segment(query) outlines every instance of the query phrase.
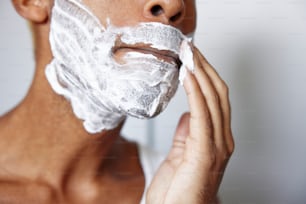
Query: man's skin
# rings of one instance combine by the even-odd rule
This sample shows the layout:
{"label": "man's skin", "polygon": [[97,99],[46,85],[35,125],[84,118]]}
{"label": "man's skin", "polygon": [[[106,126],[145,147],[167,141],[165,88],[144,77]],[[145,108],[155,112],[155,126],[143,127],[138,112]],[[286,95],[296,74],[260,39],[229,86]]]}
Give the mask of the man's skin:
{"label": "man's skin", "polygon": [[[46,65],[51,61],[52,55],[48,38],[50,26],[50,17],[53,4],[53,0],[12,0],[17,12],[31,23],[35,52],[36,71],[32,85],[25,99],[13,110],[0,118],[0,203],[12,203],[33,204],[52,203],[63,204],[120,203],[131,204],[139,203],[144,189],[144,176],[140,164],[136,145],[126,141],[120,137],[121,123],[117,128],[92,135],[85,131],[81,121],[76,118],[68,101],[54,92],[47,81],[44,73]],[[190,112],[183,115],[178,125],[169,155],[156,174],[147,194],[147,203],[189,204],[196,203],[216,203],[216,196],[225,168],[234,148],[230,122],[230,109],[227,86],[195,46],[193,50],[195,66],[194,74],[188,73],[184,82],[184,86],[189,102]],[[186,34],[194,31],[196,22],[195,15],[195,0],[82,0],[98,17],[104,26],[108,17],[112,23],[117,26],[127,26],[136,25],[141,22],[158,22],[171,25],[176,27]]]}

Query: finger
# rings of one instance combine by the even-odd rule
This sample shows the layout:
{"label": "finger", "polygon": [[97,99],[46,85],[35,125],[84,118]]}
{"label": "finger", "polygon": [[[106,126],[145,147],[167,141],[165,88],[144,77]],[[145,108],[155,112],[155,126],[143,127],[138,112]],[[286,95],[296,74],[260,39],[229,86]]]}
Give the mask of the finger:
{"label": "finger", "polygon": [[158,186],[159,187],[155,189],[155,194],[160,196],[161,197],[165,197],[165,193],[169,192],[168,191],[169,186],[171,185],[173,176],[175,175],[175,171],[179,165],[180,165],[184,158],[185,147],[185,143],[186,139],[189,134],[189,124],[190,114],[188,113],[184,113],[181,117],[179,121],[173,141],[173,144],[168,155],[158,171],[158,174],[163,175],[168,175],[161,179],[154,179],[152,183],[152,185]]}
{"label": "finger", "polygon": [[190,113],[188,112],[186,113],[184,113],[181,117],[176,130],[174,139],[173,140],[174,145],[176,143],[181,144],[185,144],[186,140],[186,138],[189,134],[189,129]]}
{"label": "finger", "polygon": [[231,152],[233,151],[234,147],[234,142],[231,130],[231,111],[229,99],[229,95],[228,88],[225,82],[224,82],[216,71],[209,63],[196,47],[194,47],[195,51],[197,54],[205,71],[210,78],[212,83],[214,84],[215,89],[218,94],[220,100],[219,100],[221,108],[221,113],[223,118],[223,122],[224,134],[227,146]]}
{"label": "finger", "polygon": [[195,76],[200,86],[202,92],[205,98],[210,114],[212,122],[213,128],[213,135],[214,141],[218,149],[224,148],[225,143],[224,139],[225,140],[223,132],[223,121],[220,104],[219,100],[219,96],[212,82],[212,80],[205,71],[201,62],[196,52],[194,57],[195,69]]}
{"label": "finger", "polygon": [[184,81],[184,88],[186,92],[188,98],[188,102],[190,111],[190,134],[186,141],[187,154],[187,158],[197,155],[189,155],[189,153],[193,154],[194,150],[200,151],[202,154],[197,156],[200,157],[209,153],[212,147],[211,145],[213,141],[212,134],[212,122],[210,118],[210,114],[204,97],[202,93],[199,85],[194,75],[187,71],[186,77]]}
{"label": "finger", "polygon": [[182,156],[185,150],[186,139],[189,134],[189,129],[190,113],[184,113],[181,117],[178,124],[173,141],[173,143],[170,152],[168,156],[168,159],[172,161],[174,165],[178,165],[181,161],[183,157]]}

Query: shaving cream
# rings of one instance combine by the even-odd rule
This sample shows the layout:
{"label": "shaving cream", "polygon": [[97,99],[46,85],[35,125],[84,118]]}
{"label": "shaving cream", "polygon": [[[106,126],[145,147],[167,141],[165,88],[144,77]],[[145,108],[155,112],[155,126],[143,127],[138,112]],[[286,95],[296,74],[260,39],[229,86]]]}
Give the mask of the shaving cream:
{"label": "shaving cream", "polygon": [[[130,50],[123,55],[123,63],[117,62],[114,58],[114,48],[120,49],[120,45],[129,46],[146,46],[157,51],[166,51],[178,56],[185,49],[181,45],[187,38],[176,28],[159,23],[141,23],[134,27],[114,27],[109,20],[108,25],[104,27],[96,16],[79,0],[55,0],[52,12],[50,32],[50,43],[54,59],[46,68],[46,76],[53,90],[70,101],[75,115],[82,120],[85,128],[89,133],[96,133],[104,130],[113,129],[129,115],[140,118],[150,118],[161,112],[166,106],[177,90],[179,74],[178,64],[173,60],[165,60],[151,53],[144,53]],[[186,60],[183,54],[181,61]]]}
{"label": "shaving cream", "polygon": [[186,76],[188,70],[192,73],[194,73],[194,65],[193,54],[191,46],[192,46],[191,43],[192,39],[190,37],[189,39],[185,39],[181,44],[180,52],[179,57],[182,63],[179,74],[179,80],[181,85],[183,85],[183,82]]}

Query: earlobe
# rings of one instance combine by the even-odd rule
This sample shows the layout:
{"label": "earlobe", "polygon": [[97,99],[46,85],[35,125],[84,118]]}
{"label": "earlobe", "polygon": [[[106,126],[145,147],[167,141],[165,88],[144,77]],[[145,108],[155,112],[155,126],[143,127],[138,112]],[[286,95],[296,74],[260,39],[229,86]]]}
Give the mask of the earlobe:
{"label": "earlobe", "polygon": [[20,15],[26,19],[35,23],[41,23],[45,22],[48,18],[49,13],[48,10],[48,5],[46,0],[13,0],[13,3],[16,10]]}

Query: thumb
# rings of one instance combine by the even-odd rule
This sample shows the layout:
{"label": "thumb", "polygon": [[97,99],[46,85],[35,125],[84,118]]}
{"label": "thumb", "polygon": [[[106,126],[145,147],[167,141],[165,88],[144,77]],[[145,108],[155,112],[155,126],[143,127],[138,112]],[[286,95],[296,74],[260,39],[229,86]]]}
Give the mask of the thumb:
{"label": "thumb", "polygon": [[170,161],[175,162],[174,166],[175,165],[178,165],[182,160],[185,149],[185,144],[187,136],[188,138],[189,132],[189,127],[190,113],[188,112],[189,113],[184,113],[181,117],[178,124],[173,140],[173,143],[167,158],[169,162]]}
{"label": "thumb", "polygon": [[185,112],[181,117],[177,126],[175,134],[173,141],[174,143],[178,142],[179,143],[185,143],[185,141],[188,135],[189,135],[190,114],[189,112]]}

